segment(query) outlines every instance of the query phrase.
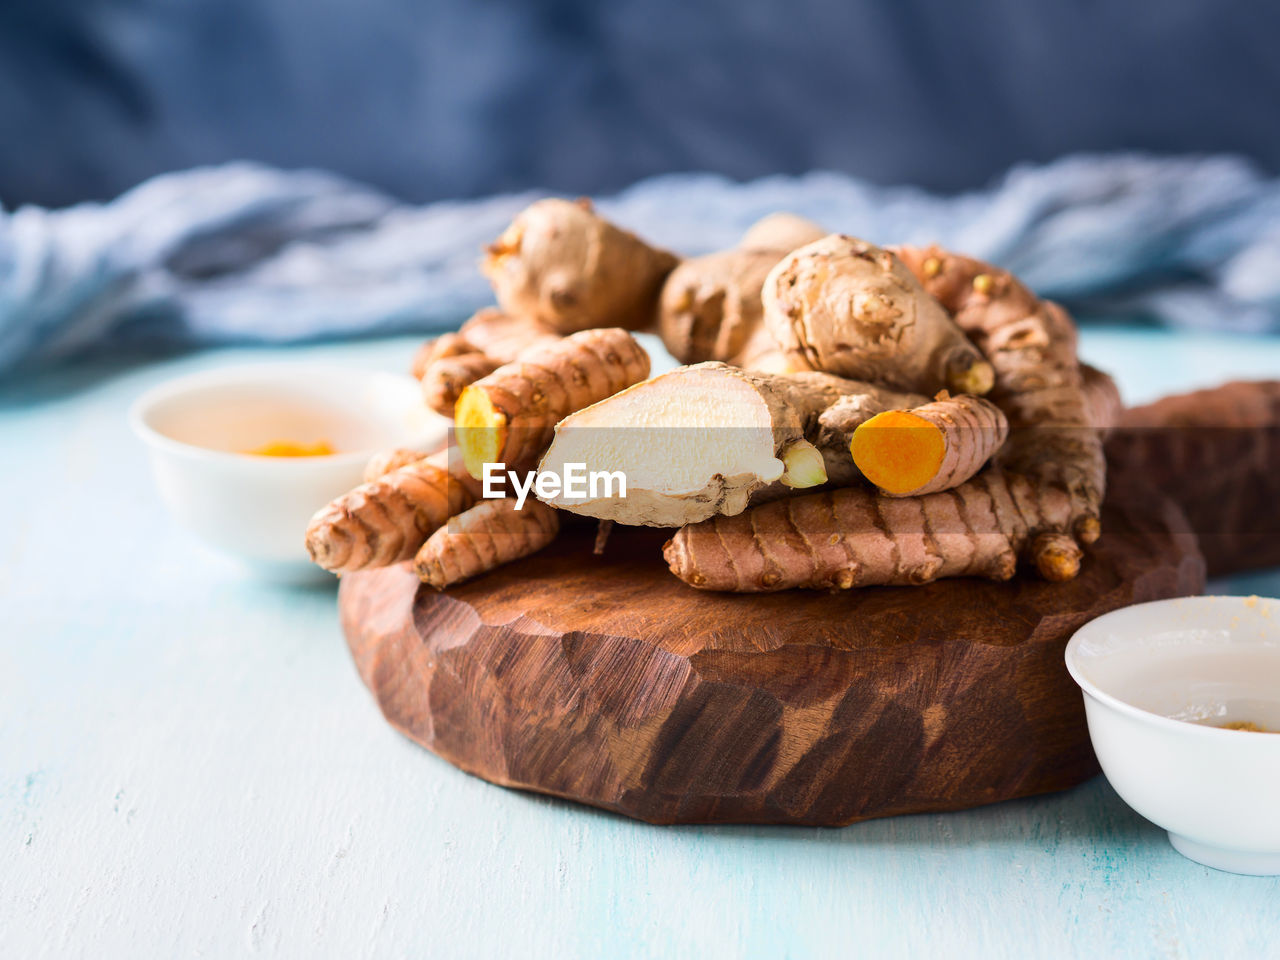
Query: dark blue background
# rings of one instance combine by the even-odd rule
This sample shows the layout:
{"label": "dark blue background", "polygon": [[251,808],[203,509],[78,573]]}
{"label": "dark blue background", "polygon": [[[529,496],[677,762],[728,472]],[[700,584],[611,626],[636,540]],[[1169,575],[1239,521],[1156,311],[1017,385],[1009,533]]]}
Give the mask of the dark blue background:
{"label": "dark blue background", "polygon": [[1071,151],[1135,148],[1161,152],[1240,151],[1270,170],[1280,169],[1280,5],[1259,0],[1115,0],[1111,2],[824,0],[679,2],[675,0],[427,3],[391,0],[0,0],[0,202],[52,204],[112,196],[153,173],[242,157],[288,166],[328,167],[417,201],[537,186],[571,192],[611,191],[653,172],[709,169],[740,178],[824,168],[944,190],[979,185],[1016,161],[1048,159]]}

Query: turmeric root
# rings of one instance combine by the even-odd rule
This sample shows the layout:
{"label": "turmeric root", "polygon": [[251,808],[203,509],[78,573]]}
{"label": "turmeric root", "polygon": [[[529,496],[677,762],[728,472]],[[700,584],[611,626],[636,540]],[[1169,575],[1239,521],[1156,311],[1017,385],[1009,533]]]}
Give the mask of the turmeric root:
{"label": "turmeric root", "polygon": [[500,306],[510,314],[533,318],[564,334],[600,326],[642,329],[652,326],[661,283],[678,262],[673,255],[653,247],[597,215],[588,200],[571,201],[555,198],[538,201],[519,214],[499,239],[489,246],[482,268],[492,284]]}
{"label": "turmeric root", "polygon": [[[881,584],[902,585],[924,584],[943,577],[978,576],[1005,581],[1014,575],[1019,553],[1058,550],[1056,529],[1070,514],[1067,496],[1055,490],[1043,495],[1029,479],[990,468],[954,489],[910,498],[891,498],[857,487],[835,489],[762,504],[734,517],[720,516],[682,528],[664,546],[664,557],[674,575],[698,589],[738,592],[769,592],[793,588],[840,589]],[[1079,556],[1068,551],[1050,579],[1063,579]]]}
{"label": "turmeric root", "polygon": [[554,341],[562,336],[555,328],[534,318],[504,313],[494,307],[480,309],[460,327],[458,333],[472,350],[485,354],[500,364],[511,362],[532,346]]}
{"label": "turmeric root", "polygon": [[[1090,422],[1097,412],[1090,409],[1076,352],[1076,330],[1069,316],[1057,304],[1039,299],[1005,270],[937,248],[919,249],[901,246],[896,252],[986,355],[996,373],[991,398],[1008,416],[1012,436],[999,457],[1000,466],[1067,492],[1072,507],[1058,533],[1083,543],[1095,542],[1101,531],[1099,512],[1105,484],[1105,468],[1100,431]],[[1039,567],[1057,562],[1047,553]],[[1060,542],[1053,549],[1059,552],[1066,547]]]}
{"label": "turmeric root", "polygon": [[851,237],[834,234],[792,252],[771,269],[762,292],[765,324],[786,357],[798,369],[820,370],[846,377],[871,380],[888,386],[932,395],[944,388],[958,394],[983,395],[993,384],[992,366],[933,297],[892,253]]}
{"label": "turmeric root", "polygon": [[1008,434],[1008,422],[1001,410],[984,399],[969,396],[951,397],[941,393],[936,401],[908,410],[890,410],[878,414],[857,427],[850,444],[850,453],[860,472],[886,496],[921,495],[951,489],[966,481],[979,471],[1003,444]]}
{"label": "turmeric root", "polygon": [[466,387],[497,369],[502,364],[480,351],[438,358],[428,366],[421,378],[423,398],[428,408],[442,415],[452,417],[459,397]]}
{"label": "turmeric root", "polygon": [[[855,476],[846,434],[823,431],[819,416],[839,398],[859,396],[868,407],[880,391],[872,385],[814,372],[789,375],[758,374],[716,361],[678,369],[640,384],[565,418],[539,468],[565,477],[567,464],[583,464],[587,472],[620,473],[626,478],[625,496],[616,485],[577,496],[563,489],[546,501],[563,510],[632,525],[677,526],[720,514],[740,513],[755,498],[788,494],[787,488],[807,488],[832,480],[845,483]],[[842,445],[829,462],[843,475],[830,477],[826,458],[809,437],[829,437]]]}
{"label": "turmeric root", "polygon": [[471,579],[497,567],[537,552],[553,540],[559,531],[559,519],[555,510],[535,500],[527,500],[521,509],[515,508],[515,499],[489,499],[471,507],[431,534],[418,552],[415,561],[415,569],[422,581],[439,589]]}
{"label": "turmeric root", "polygon": [[511,362],[465,388],[454,408],[458,442],[468,473],[479,479],[485,462],[504,463],[509,470],[530,466],[547,446],[557,423],[574,411],[608,397],[648,377],[650,359],[633,337],[621,328],[585,330],[553,342],[536,345]]}
{"label": "turmeric root", "polygon": [[432,364],[439,359],[474,352],[475,348],[470,345],[460,333],[450,332],[428,340],[421,345],[415,353],[411,363],[411,374],[420,381]]}
{"label": "turmeric root", "polygon": [[718,360],[757,370],[765,357],[778,349],[763,324],[761,293],[767,275],[780,258],[795,248],[825,235],[824,229],[791,214],[773,214],[749,228],[738,248],[681,261],[663,285],[658,314],[659,332],[668,351],[682,364]]}
{"label": "turmeric root", "polygon": [[478,311],[454,333],[445,334],[424,345],[414,359],[414,375],[422,382],[424,399],[431,410],[452,418],[457,399],[464,388],[534,346],[559,339],[560,335],[547,325],[534,320],[507,315],[493,308],[485,308]]}
{"label": "turmeric root", "polygon": [[363,472],[363,481],[367,483],[372,482],[393,471],[417,462],[426,458],[428,454],[420,451],[404,448],[392,448],[375,454],[368,462]]}
{"label": "turmeric root", "polygon": [[394,470],[373,481],[362,484],[316,513],[306,531],[306,545],[313,561],[328,571],[341,572],[384,566],[412,558],[425,539],[454,515],[470,507],[479,496],[479,487],[461,468],[461,457],[448,449]]}

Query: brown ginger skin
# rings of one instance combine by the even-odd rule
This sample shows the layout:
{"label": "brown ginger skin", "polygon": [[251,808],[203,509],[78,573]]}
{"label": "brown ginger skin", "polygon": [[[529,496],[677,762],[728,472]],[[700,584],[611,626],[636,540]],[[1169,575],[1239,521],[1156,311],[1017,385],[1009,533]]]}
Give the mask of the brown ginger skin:
{"label": "brown ginger skin", "polygon": [[456,450],[445,450],[394,470],[376,480],[362,484],[315,513],[306,531],[306,546],[313,561],[326,570],[340,573],[387,565],[411,559],[428,536],[453,516],[470,507],[480,495],[479,485],[466,474]]}
{"label": "brown ginger skin", "polygon": [[677,264],[676,257],[611,224],[596,213],[589,201],[551,198],[534,203],[519,214],[503,234],[488,249],[482,267],[492,285],[502,310],[512,315],[532,318],[563,334],[604,326],[636,330],[652,327],[658,295],[664,279]]}
{"label": "brown ginger skin", "polygon": [[698,589],[748,593],[769,592],[795,588],[840,589],[874,585],[916,585],[947,577],[976,576],[1005,581],[1014,575],[1020,553],[1053,555],[1056,565],[1041,571],[1050,579],[1071,579],[1079,565],[1078,550],[1061,553],[1055,530],[1070,514],[1067,496],[1055,490],[1043,495],[1029,479],[990,468],[955,489],[909,498],[891,498],[860,487],[840,488],[762,504],[734,517],[720,516],[682,528],[664,547],[664,557],[674,575]]}
{"label": "brown ginger skin", "polygon": [[768,215],[755,222],[744,233],[738,245],[738,249],[747,251],[758,250],[789,252],[828,235],[829,231],[813,221],[790,212],[780,211]]}
{"label": "brown ginger skin", "polygon": [[889,410],[872,417],[856,429],[850,443],[850,453],[861,474],[887,496],[917,496],[951,489],[973,477],[1003,445],[1008,435],[1008,421],[1000,409],[985,399],[968,396],[951,397],[943,393],[935,401],[907,410]]}
{"label": "brown ginger skin", "polygon": [[559,517],[554,509],[536,500],[527,499],[518,510],[514,498],[484,500],[453,518],[429,537],[418,552],[415,561],[415,570],[423,582],[440,589],[474,578],[500,566],[533,554],[550,543],[559,531]]}
{"label": "brown ginger skin", "polygon": [[762,293],[765,325],[788,361],[796,369],[820,370],[854,379],[869,380],[889,387],[932,395],[944,388],[958,394],[984,395],[992,386],[992,367],[941,306],[891,252],[849,236],[833,234],[791,252],[769,271]]}
{"label": "brown ginger skin", "polygon": [[649,356],[628,332],[619,328],[588,329],[552,342],[536,344],[512,363],[506,364],[467,387],[460,396],[455,408],[458,441],[468,472],[478,479],[486,462],[503,463],[508,470],[530,468],[547,447],[557,423],[575,411],[606,398],[648,377]]}
{"label": "brown ginger skin", "polygon": [[1046,555],[1036,561],[1042,568],[1059,562],[1068,540],[1093,543],[1100,534],[1100,507],[1106,481],[1101,431],[1091,422],[1099,413],[1090,402],[1076,351],[1076,329],[1071,319],[1059,305],[1038,298],[1006,270],[935,247],[923,249],[900,247],[894,251],[986,355],[996,373],[991,398],[1007,415],[1012,433],[999,458],[1001,466],[1037,481],[1040,487],[1066,491],[1072,510],[1057,532],[1061,537],[1045,547]]}
{"label": "brown ginger skin", "polygon": [[766,277],[784,252],[775,250],[730,250],[684,260],[670,275],[663,287],[658,314],[660,335],[669,352],[681,363],[695,363],[712,360],[719,360],[750,368],[758,367],[758,359],[775,349],[772,340],[763,329],[760,293]]}
{"label": "brown ginger skin", "polygon": [[778,213],[766,217],[749,228],[737,248],[684,260],[671,272],[663,286],[658,313],[659,332],[666,347],[679,362],[689,364],[715,359],[751,369],[782,370],[772,359],[778,348],[764,326],[761,292],[770,270],[786,253],[827,234],[820,226],[792,214]]}

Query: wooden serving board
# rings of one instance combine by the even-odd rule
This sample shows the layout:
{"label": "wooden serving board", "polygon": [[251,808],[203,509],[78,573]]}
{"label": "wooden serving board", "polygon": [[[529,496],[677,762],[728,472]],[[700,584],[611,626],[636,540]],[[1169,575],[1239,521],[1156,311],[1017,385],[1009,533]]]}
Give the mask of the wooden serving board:
{"label": "wooden serving board", "polygon": [[962,808],[1071,787],[1096,773],[1079,692],[1063,668],[1063,647],[1075,628],[1104,612],[1137,602],[1198,593],[1203,588],[1203,562],[1176,506],[1148,494],[1106,511],[1103,536],[1074,582],[1052,585],[1024,575],[1006,584],[956,579],[922,587],[744,596],[698,592],[669,575],[659,553],[666,532],[616,528],[603,558],[591,555],[592,529],[571,527],[548,551],[442,594],[421,586],[406,566],[345,576],[339,593],[342,622],[359,672],[393,726],[458,767],[498,784],[562,796],[656,823],[720,822],[840,825],[871,817]]}

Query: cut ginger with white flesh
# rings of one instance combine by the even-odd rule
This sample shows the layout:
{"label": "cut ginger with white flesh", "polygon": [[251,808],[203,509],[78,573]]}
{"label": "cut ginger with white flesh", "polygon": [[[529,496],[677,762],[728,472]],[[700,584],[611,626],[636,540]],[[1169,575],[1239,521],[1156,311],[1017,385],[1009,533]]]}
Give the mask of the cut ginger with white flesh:
{"label": "cut ginger with white flesh", "polygon": [[[816,433],[819,414],[840,397],[875,390],[867,384],[819,373],[787,375],[757,374],[714,361],[681,368],[632,387],[562,420],[538,469],[566,477],[568,465],[577,465],[587,480],[576,490],[563,484],[559,492],[543,499],[558,509],[629,525],[679,526],[717,516],[738,514],[753,501],[823,484],[829,479],[823,457],[806,435]],[[625,476],[625,496],[616,482],[607,488],[602,481],[592,490],[589,475],[616,473]]]}

